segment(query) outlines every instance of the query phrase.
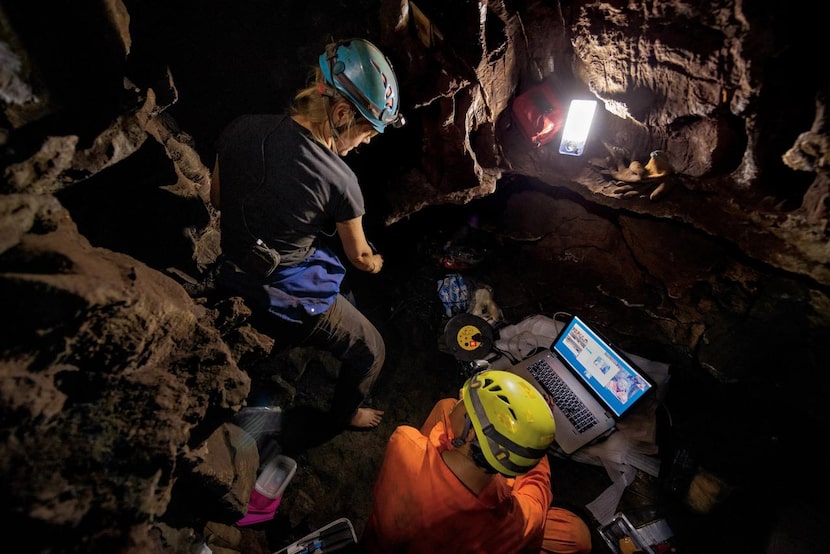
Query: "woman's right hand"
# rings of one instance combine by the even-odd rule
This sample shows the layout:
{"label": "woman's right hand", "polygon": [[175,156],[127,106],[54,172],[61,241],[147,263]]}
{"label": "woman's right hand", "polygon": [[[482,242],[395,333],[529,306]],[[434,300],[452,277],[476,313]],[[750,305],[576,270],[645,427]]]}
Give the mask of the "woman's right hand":
{"label": "woman's right hand", "polygon": [[383,266],[384,262],[383,256],[379,254],[374,254],[371,259],[369,271],[370,273],[375,274],[380,272]]}

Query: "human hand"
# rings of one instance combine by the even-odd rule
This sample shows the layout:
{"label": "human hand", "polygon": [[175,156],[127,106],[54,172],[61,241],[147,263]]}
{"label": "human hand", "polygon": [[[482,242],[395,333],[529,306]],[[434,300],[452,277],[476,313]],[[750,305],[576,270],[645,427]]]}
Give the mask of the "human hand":
{"label": "human hand", "polygon": [[650,158],[647,164],[643,166],[638,179],[631,181],[622,180],[622,184],[612,191],[615,196],[625,198],[641,196],[647,196],[652,201],[657,200],[665,196],[674,188],[676,181],[673,177],[675,171],[668,159],[667,153],[661,149],[650,152]]}
{"label": "human hand", "polygon": [[666,180],[658,181],[644,181],[640,183],[632,184],[628,183],[619,185],[612,191],[612,195],[618,198],[647,197],[653,201],[659,200],[667,195],[676,186],[676,179],[672,178],[667,178]]}
{"label": "human hand", "polygon": [[374,254],[371,259],[369,272],[373,274],[379,273],[383,267],[384,261],[383,256],[379,254]]}
{"label": "human hand", "polygon": [[611,156],[604,159],[592,160],[588,163],[600,169],[600,173],[617,185],[611,192],[614,197],[621,198],[647,197],[653,201],[659,200],[667,195],[677,184],[675,171],[668,158],[667,152],[660,150],[654,150],[649,155],[649,160],[645,165],[636,160],[630,160],[630,156],[626,149],[603,143]]}

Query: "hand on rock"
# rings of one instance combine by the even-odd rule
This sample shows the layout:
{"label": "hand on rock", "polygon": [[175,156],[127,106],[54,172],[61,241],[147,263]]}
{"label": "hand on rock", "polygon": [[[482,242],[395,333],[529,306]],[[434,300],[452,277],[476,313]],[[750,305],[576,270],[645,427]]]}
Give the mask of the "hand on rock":
{"label": "hand on rock", "polygon": [[606,159],[606,168],[600,172],[616,182],[619,186],[612,190],[612,195],[623,198],[628,198],[648,195],[650,200],[658,200],[670,192],[675,187],[675,180],[671,177],[674,173],[674,169],[669,161],[665,151],[657,150],[651,152],[649,160],[645,166],[636,160],[628,162],[626,167],[627,155],[624,149],[605,144],[611,156],[610,162]]}
{"label": "hand on rock", "polygon": [[675,180],[671,178],[667,178],[666,180],[654,182],[656,181],[643,182],[638,184],[627,184],[619,186],[611,191],[614,196],[622,198],[628,198],[644,196],[648,193],[648,198],[653,201],[659,200],[667,195],[675,186]]}

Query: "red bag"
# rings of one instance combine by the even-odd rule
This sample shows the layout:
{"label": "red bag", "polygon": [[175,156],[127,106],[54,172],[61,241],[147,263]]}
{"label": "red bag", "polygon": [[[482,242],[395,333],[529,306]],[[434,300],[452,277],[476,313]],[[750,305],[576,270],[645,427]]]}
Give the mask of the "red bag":
{"label": "red bag", "polygon": [[539,147],[552,141],[562,127],[565,117],[565,113],[560,102],[549,83],[545,82],[535,86],[521,94],[514,99],[511,107],[514,120],[518,122],[524,133],[535,147]]}

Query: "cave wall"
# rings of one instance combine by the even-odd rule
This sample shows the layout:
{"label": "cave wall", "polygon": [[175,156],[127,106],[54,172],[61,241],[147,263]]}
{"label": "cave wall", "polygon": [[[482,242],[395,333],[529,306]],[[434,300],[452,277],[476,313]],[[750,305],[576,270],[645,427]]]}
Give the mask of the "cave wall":
{"label": "cave wall", "polygon": [[[3,168],[0,267],[2,310],[3,475],[6,519],[41,537],[32,547],[48,551],[59,539],[96,551],[185,550],[206,518],[240,516],[258,460],[235,428],[222,424],[243,402],[251,384],[245,370],[266,355],[273,341],[252,327],[240,300],[207,297],[211,265],[218,253],[217,212],[206,202],[213,140],[223,125],[239,112],[279,110],[305,78],[307,67],[331,36],[365,35],[383,45],[401,76],[408,126],[363,149],[351,161],[367,187],[368,229],[381,235],[436,205],[458,205],[475,214],[475,227],[500,244],[501,267],[522,267],[521,287],[512,272],[494,271],[486,277],[514,317],[539,311],[578,311],[605,322],[614,339],[643,354],[673,363],[682,404],[684,385],[723,383],[749,403],[762,403],[768,390],[791,391],[795,374],[819,376],[824,369],[817,353],[830,337],[830,247],[827,238],[827,160],[826,83],[820,72],[804,72],[798,60],[824,50],[817,24],[781,6],[756,8],[736,2],[609,3],[384,1],[295,3],[104,0],[80,5],[40,1],[0,3]],[[561,93],[591,94],[602,102],[586,156],[567,159],[548,147],[533,148],[510,118],[513,97],[543,81],[554,82]],[[664,179],[621,183],[616,172],[657,150],[666,152],[673,171]],[[188,490],[210,490],[203,510],[179,521],[169,517],[176,483]],[[808,398],[784,395],[795,414],[817,416],[816,428],[828,421],[820,383]],[[724,398],[699,419],[681,422],[699,441],[730,449],[730,437],[699,434],[730,401]],[[758,447],[784,449],[783,422],[770,413],[757,432]],[[737,476],[748,458],[735,454],[724,471]],[[795,370],[770,382],[773,368],[780,365]],[[653,201],[651,191],[665,182],[666,194]]]}

